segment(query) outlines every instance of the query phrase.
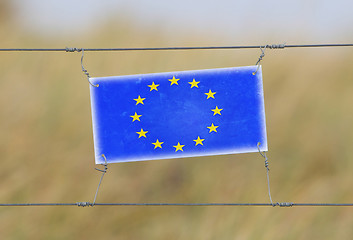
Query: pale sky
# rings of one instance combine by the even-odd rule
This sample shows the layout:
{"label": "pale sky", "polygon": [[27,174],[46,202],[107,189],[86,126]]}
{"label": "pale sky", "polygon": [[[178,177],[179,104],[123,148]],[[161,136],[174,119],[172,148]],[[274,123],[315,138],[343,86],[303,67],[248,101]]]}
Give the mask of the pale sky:
{"label": "pale sky", "polygon": [[213,35],[220,35],[229,36],[230,39],[234,38],[234,43],[240,43],[252,39],[256,42],[261,42],[263,36],[279,42],[292,42],[297,38],[317,43],[332,42],[352,42],[353,34],[353,0],[299,0],[295,1],[279,0],[270,0],[266,1],[254,0],[176,0],[171,1],[163,0],[87,0],[83,1],[75,0],[12,0],[18,10],[17,21],[18,25],[30,31],[53,35],[58,34],[67,35],[89,30],[93,31],[108,19],[113,19],[122,15],[135,21],[138,26],[146,29],[157,26],[169,37],[173,37],[174,32],[183,31]]}

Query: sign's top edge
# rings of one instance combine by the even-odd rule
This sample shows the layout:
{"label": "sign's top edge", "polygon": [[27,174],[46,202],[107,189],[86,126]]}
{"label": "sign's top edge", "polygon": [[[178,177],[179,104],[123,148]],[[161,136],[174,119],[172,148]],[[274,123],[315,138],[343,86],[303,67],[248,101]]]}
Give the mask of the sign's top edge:
{"label": "sign's top edge", "polygon": [[[148,76],[153,76],[164,75],[171,74],[169,75],[176,74],[181,74],[194,73],[211,71],[220,70],[243,70],[247,71],[252,70],[255,72],[258,67],[258,65],[254,65],[252,66],[230,67],[226,68],[220,68],[192,70],[178,71],[168,72],[148,73],[140,74],[120,75],[113,76],[97,77],[92,77],[91,76],[90,81],[104,80],[104,81],[108,80],[112,80],[123,77],[123,78],[128,77],[135,77],[133,78]],[[259,67],[259,72],[261,72],[261,64]]]}

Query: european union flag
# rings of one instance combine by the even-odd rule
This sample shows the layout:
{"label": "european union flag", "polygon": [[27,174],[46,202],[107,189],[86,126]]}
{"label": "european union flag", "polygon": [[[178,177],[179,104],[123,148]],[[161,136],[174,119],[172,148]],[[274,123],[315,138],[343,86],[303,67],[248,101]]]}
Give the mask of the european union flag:
{"label": "european union flag", "polygon": [[96,165],[105,162],[102,153],[106,156],[108,163],[189,157],[254,152],[258,151],[256,143],[261,142],[260,149],[267,152],[267,145],[262,76],[261,68],[254,74],[258,66],[244,67],[189,71],[123,76],[95,78],[89,80],[94,84],[98,84],[98,87],[90,87]]}

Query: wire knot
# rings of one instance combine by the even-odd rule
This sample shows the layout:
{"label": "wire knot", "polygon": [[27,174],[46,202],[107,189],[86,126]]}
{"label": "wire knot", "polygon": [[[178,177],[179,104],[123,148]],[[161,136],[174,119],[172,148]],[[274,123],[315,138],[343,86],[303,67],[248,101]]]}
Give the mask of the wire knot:
{"label": "wire knot", "polygon": [[261,152],[260,147],[261,143],[259,142],[258,141],[257,147],[260,154],[265,160],[265,167],[268,171],[270,170],[269,167],[269,162],[265,152]]}
{"label": "wire knot", "polygon": [[105,166],[104,167],[103,171],[102,169],[95,168],[95,170],[105,173],[106,173],[108,169],[108,165],[107,160],[104,154],[102,154],[103,159],[104,157],[105,163],[101,165]]}
{"label": "wire knot", "polygon": [[251,74],[255,75],[256,75],[256,74],[258,71],[260,67],[260,63],[263,59],[264,55],[265,57],[265,52],[266,48],[270,45],[265,45],[264,48],[260,47],[261,53],[258,60],[255,65],[257,66],[257,67],[256,71]]}
{"label": "wire knot", "polygon": [[285,47],[285,43],[281,44],[278,44],[266,45],[266,48],[273,49],[284,49]]}
{"label": "wire knot", "polygon": [[269,163],[267,158],[265,161],[265,169],[266,167],[269,171],[270,170],[269,167]]}
{"label": "wire knot", "polygon": [[80,52],[84,49],[80,48],[74,48],[76,47],[72,48],[66,47],[65,50],[67,52]]}
{"label": "wire knot", "polygon": [[78,202],[75,204],[79,207],[88,207],[86,206],[90,207],[88,206],[93,206],[95,205],[89,202]]}
{"label": "wire knot", "polygon": [[261,49],[261,53],[258,60],[255,65],[259,65],[261,61],[262,61],[264,56],[265,56],[265,51],[268,46],[267,44],[264,48],[265,49],[259,48]]}
{"label": "wire knot", "polygon": [[295,204],[292,202],[282,202],[280,203],[278,202],[272,205],[273,207],[277,206],[282,207],[291,207]]}
{"label": "wire knot", "polygon": [[263,59],[265,55],[265,51],[267,48],[272,49],[284,49],[285,47],[285,43],[281,44],[274,44],[270,45],[260,46],[261,53],[258,60],[255,65],[257,66],[257,67],[256,71],[251,74],[255,75],[258,71],[260,67],[260,64]]}

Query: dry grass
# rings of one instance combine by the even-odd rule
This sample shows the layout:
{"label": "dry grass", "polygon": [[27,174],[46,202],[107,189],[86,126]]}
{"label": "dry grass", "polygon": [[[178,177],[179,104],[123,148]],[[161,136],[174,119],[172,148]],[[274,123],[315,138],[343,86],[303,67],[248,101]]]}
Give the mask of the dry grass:
{"label": "dry grass", "polygon": [[[1,202],[65,202],[92,201],[100,175],[94,170],[93,147],[88,84],[80,70],[79,53],[0,53],[0,102]],[[352,49],[317,49],[268,51],[263,63],[263,72],[271,173],[272,193],[275,201],[312,202],[352,202],[353,196],[351,189],[353,163],[350,147],[353,143],[352,115],[353,89]],[[170,207],[97,207],[93,208],[59,207],[8,208],[2,207],[0,217],[0,239],[347,239],[353,234],[351,208],[292,208]],[[240,155],[115,164],[111,165],[102,185],[98,202],[268,202],[265,171],[262,158],[257,154]],[[260,51],[250,51],[140,52],[118,53],[86,53],[85,64],[92,76],[103,76],[251,65],[255,63]],[[14,32],[4,35],[2,47],[24,47],[81,46],[85,47],[136,46],[165,46],[170,45],[158,31],[149,34],[131,31],[131,27],[109,26],[94,36],[83,36],[81,41],[66,42],[37,38],[21,32]],[[182,45],[216,43],[190,37],[181,38],[175,45]],[[0,32],[6,32],[7,26],[1,25]]]}

